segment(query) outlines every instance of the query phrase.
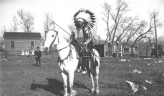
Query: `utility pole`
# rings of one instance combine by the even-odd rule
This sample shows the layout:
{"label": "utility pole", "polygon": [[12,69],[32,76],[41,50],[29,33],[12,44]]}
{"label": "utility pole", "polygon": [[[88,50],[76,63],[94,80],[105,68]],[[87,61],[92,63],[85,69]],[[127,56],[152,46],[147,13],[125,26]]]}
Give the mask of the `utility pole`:
{"label": "utility pole", "polygon": [[156,57],[158,60],[158,44],[157,33],[156,26],[156,22],[155,13],[154,16],[154,20],[155,32],[156,44]]}
{"label": "utility pole", "polygon": [[140,57],[140,39],[138,42],[138,60]]}

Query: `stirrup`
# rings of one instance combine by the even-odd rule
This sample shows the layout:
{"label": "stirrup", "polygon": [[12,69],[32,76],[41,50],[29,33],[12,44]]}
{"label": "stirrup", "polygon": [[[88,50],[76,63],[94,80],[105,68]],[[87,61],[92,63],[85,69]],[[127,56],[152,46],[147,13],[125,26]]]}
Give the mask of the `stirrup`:
{"label": "stirrup", "polygon": [[77,68],[77,72],[80,72],[82,70],[78,69]]}
{"label": "stirrup", "polygon": [[82,73],[83,75],[87,74],[87,71],[83,71]]}

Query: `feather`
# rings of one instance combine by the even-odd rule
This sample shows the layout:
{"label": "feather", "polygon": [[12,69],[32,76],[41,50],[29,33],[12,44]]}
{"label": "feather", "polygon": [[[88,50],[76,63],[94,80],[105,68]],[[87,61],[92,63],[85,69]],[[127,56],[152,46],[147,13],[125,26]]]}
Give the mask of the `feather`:
{"label": "feather", "polygon": [[87,27],[89,30],[93,30],[91,29],[94,28],[96,21],[96,15],[95,17],[94,13],[91,12],[91,11],[83,9],[80,10],[74,14],[74,22],[76,26],[76,21],[80,18],[84,19],[87,23]]}

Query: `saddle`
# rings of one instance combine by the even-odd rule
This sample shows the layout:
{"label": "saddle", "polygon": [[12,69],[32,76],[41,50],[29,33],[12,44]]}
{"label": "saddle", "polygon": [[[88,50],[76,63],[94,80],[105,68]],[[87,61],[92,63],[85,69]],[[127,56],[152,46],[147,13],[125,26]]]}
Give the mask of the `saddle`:
{"label": "saddle", "polygon": [[91,52],[89,52],[86,50],[81,50],[79,54],[81,58],[79,59],[79,63],[78,68],[82,67],[80,68],[83,70],[87,70],[88,72],[89,68],[89,65],[90,67],[89,62],[90,61],[92,63],[94,63],[93,56],[92,58]]}
{"label": "saddle", "polygon": [[91,58],[91,53],[86,50],[81,50],[80,53],[83,58]]}

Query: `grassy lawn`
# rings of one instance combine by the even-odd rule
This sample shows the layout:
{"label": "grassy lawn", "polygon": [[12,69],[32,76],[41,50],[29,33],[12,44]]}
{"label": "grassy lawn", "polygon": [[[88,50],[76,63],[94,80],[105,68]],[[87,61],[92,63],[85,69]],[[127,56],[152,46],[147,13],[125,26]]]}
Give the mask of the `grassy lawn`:
{"label": "grassy lawn", "polygon": [[[156,59],[143,59],[137,60],[139,59],[133,59],[126,61],[121,61],[120,59],[110,58],[112,59],[105,58],[101,58],[107,62],[108,63],[101,62],[100,72],[99,79],[100,92],[99,96],[164,96],[164,58]],[[57,63],[57,56],[51,57],[53,56],[48,55],[44,55],[42,58],[42,66],[40,67],[34,66],[35,60],[34,62],[34,58],[30,57],[24,57],[24,58],[13,56],[9,56],[8,59],[10,61],[2,61],[1,59],[0,70],[0,96],[62,96],[63,92],[63,87],[62,78],[60,74],[59,75],[60,70]],[[89,89],[91,88],[91,82],[90,78],[86,75],[82,75],[81,73],[76,73],[75,75],[74,88],[77,92],[77,96],[94,96],[90,93]],[[138,91],[134,93],[132,90],[131,86],[127,83],[126,84],[126,80],[133,82],[139,86],[139,90]],[[135,73],[134,70],[138,70],[142,72],[143,73]],[[147,84],[146,80],[152,82]],[[144,90],[143,87],[147,87]]]}

